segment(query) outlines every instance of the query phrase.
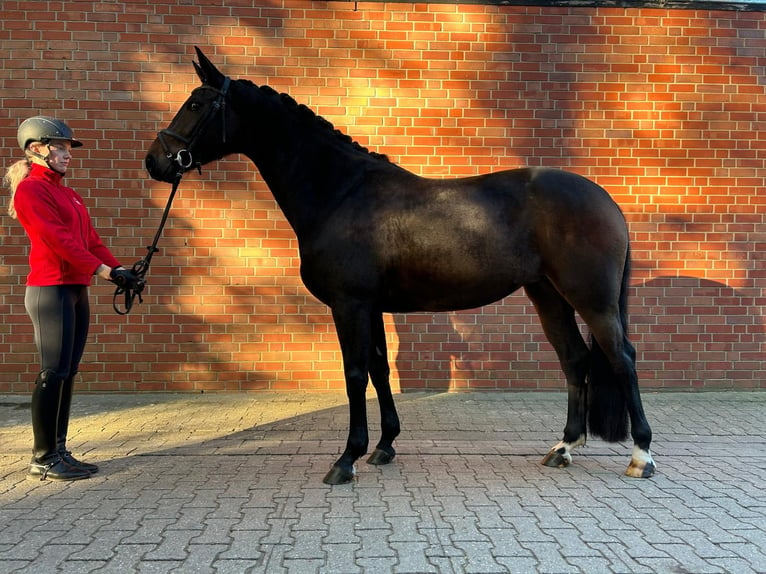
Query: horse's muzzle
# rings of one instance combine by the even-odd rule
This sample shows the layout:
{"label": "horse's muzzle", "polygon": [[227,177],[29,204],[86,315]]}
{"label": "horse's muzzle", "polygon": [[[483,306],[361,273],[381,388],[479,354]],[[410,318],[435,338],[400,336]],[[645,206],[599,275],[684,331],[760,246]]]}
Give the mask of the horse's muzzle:
{"label": "horse's muzzle", "polygon": [[174,181],[176,172],[175,164],[162,157],[158,160],[157,156],[150,153],[145,156],[144,164],[147,171],[152,178],[156,180],[171,183]]}

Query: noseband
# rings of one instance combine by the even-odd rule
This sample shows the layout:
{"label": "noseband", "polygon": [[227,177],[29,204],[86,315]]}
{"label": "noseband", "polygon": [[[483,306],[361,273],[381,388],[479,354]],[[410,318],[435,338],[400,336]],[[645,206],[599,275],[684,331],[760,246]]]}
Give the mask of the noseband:
{"label": "noseband", "polygon": [[[222,132],[223,143],[226,143],[226,122],[225,117],[226,97],[231,81],[227,75],[220,89],[205,85],[197,89],[211,89],[217,92],[218,96],[206,114],[197,124],[188,137],[183,136],[168,129],[164,129],[158,132],[158,139],[165,153],[166,158],[175,163],[178,168],[178,174],[182,174],[194,165],[194,158],[189,150],[194,142],[199,132],[212,120],[219,111],[221,112]],[[172,138],[182,143],[185,147],[181,148],[174,155],[165,138]],[[197,162],[197,167],[201,170],[201,164]]]}

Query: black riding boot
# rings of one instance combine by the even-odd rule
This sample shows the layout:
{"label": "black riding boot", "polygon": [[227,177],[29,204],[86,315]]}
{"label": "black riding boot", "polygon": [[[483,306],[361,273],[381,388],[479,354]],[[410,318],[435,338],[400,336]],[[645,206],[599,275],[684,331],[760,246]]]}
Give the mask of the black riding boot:
{"label": "black riding boot", "polygon": [[36,386],[32,396],[31,414],[34,439],[33,455],[29,470],[28,476],[45,480],[75,480],[89,478],[91,473],[69,465],[63,460],[58,452],[57,435],[58,416],[63,384],[63,380],[53,372],[47,370],[40,373],[35,382]]}
{"label": "black riding boot", "polygon": [[61,397],[58,414],[57,437],[57,451],[63,460],[69,465],[73,467],[82,469],[92,474],[98,472],[98,465],[83,462],[78,460],[73,457],[71,452],[67,450],[66,446],[70,414],[74,382],[74,374],[63,381]]}

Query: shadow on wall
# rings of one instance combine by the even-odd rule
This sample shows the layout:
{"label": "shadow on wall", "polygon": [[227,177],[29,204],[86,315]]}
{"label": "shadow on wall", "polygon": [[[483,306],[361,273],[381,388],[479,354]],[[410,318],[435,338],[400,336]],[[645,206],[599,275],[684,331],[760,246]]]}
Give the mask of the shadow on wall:
{"label": "shadow on wall", "polygon": [[399,342],[395,360],[401,391],[426,390],[445,391],[488,390],[560,389],[559,377],[560,369],[555,353],[547,342],[532,305],[520,290],[497,302],[478,309],[435,314],[418,313],[393,315],[393,320]]}
{"label": "shadow on wall", "polygon": [[[632,300],[643,301],[643,306],[631,307],[631,328],[638,350],[639,376],[643,386],[679,389],[714,388],[766,388],[766,323],[764,319],[764,302],[757,289],[736,289],[719,282],[687,276],[657,277],[633,289]],[[655,379],[649,379],[646,373],[654,373]]]}
{"label": "shadow on wall", "polygon": [[[696,389],[707,388],[766,389],[766,324],[763,316],[764,302],[747,289],[736,290],[718,282],[686,276],[658,277],[632,288],[630,298],[630,336],[637,349],[639,380],[643,388]],[[484,310],[429,315],[425,314],[395,315],[394,322],[399,341],[396,363],[401,391],[430,390],[446,392],[473,389],[565,389],[565,381],[555,354],[543,333],[533,308],[521,290]],[[587,338],[587,329],[583,324],[583,333]]]}

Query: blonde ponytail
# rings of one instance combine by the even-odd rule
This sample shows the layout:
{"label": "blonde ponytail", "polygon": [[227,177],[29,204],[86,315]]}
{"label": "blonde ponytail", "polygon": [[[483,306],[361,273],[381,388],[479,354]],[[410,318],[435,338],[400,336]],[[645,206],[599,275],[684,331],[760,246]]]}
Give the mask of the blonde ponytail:
{"label": "blonde ponytail", "polygon": [[14,198],[16,190],[20,182],[28,176],[31,168],[31,164],[29,159],[22,159],[12,164],[7,169],[3,179],[3,184],[9,188],[10,192],[10,200],[8,206],[8,214],[15,219],[17,218],[16,211],[14,205]]}

